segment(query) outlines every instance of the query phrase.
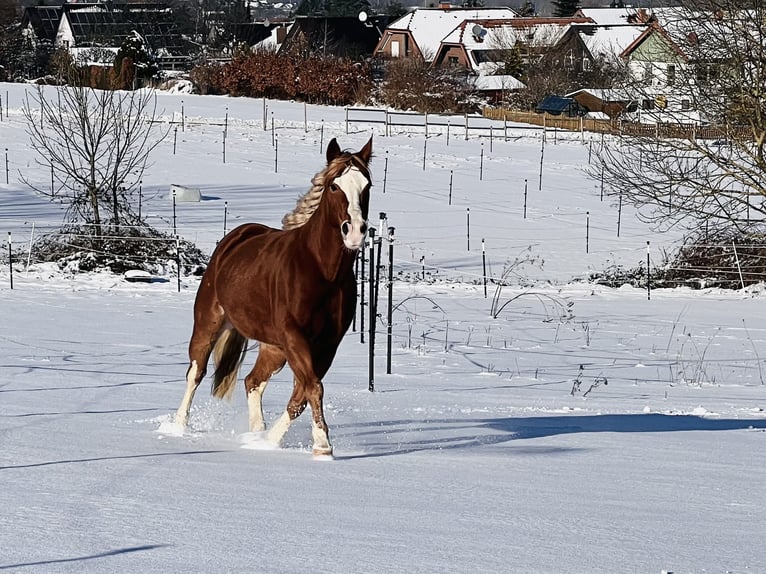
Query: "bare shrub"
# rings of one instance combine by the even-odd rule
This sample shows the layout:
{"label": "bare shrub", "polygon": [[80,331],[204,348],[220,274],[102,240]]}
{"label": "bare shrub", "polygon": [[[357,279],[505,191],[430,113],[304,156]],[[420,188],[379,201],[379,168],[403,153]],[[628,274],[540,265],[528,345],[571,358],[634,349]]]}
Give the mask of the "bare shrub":
{"label": "bare shrub", "polygon": [[233,96],[262,97],[277,99],[296,99],[307,102],[334,105],[348,105],[360,102],[360,98],[366,99],[370,91],[371,82],[368,65],[347,59],[309,55],[279,55],[272,51],[241,52],[230,62],[222,66],[214,67],[209,64],[193,69],[190,76],[198,91],[208,93],[225,93]]}
{"label": "bare shrub", "polygon": [[380,98],[384,104],[397,109],[416,111],[422,113],[463,113],[476,111],[480,102],[475,92],[466,81],[465,75],[455,70],[429,67],[427,63],[417,58],[398,58],[387,61],[385,68],[385,78],[380,91]]}

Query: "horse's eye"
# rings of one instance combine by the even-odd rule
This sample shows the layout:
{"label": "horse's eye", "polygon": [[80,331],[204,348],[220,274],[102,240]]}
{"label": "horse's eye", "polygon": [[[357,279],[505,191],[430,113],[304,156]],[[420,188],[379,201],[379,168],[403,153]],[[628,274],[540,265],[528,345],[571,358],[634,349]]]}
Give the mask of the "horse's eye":
{"label": "horse's eye", "polygon": [[332,192],[336,192],[340,189],[338,187],[335,183],[331,183],[330,185],[330,189]]}

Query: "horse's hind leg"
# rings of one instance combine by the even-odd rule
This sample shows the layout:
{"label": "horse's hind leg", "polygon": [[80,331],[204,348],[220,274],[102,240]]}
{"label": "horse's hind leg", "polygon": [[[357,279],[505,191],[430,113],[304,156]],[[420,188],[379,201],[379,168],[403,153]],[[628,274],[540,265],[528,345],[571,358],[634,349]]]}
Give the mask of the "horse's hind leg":
{"label": "horse's hind leg", "polygon": [[216,341],[221,334],[225,323],[225,315],[219,306],[213,305],[203,311],[199,307],[199,297],[195,307],[195,317],[193,330],[189,346],[189,358],[190,362],[186,376],[186,389],[181,403],[175,415],[175,423],[185,428],[187,422],[192,402],[196,391],[207,371],[208,362]]}
{"label": "horse's hind leg", "polygon": [[258,356],[254,366],[250,373],[245,378],[245,386],[248,404],[249,418],[250,432],[259,432],[265,430],[262,407],[262,396],[270,378],[284,367],[286,360],[284,353],[276,346],[261,343]]}

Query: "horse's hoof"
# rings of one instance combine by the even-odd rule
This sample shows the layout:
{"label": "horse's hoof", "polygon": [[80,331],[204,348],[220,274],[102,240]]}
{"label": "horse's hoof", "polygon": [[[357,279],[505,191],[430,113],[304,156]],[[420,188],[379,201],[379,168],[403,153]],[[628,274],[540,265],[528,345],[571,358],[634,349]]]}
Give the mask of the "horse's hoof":
{"label": "horse's hoof", "polygon": [[238,438],[241,448],[253,450],[278,450],[281,445],[269,440],[266,432],[249,432],[241,434]]}
{"label": "horse's hoof", "polygon": [[312,451],[312,455],[314,460],[323,461],[330,461],[335,460],[333,454],[332,448],[328,449],[324,449],[314,448]]}
{"label": "horse's hoof", "polygon": [[176,437],[183,437],[187,429],[185,424],[175,421],[166,421],[162,422],[157,430],[158,434]]}

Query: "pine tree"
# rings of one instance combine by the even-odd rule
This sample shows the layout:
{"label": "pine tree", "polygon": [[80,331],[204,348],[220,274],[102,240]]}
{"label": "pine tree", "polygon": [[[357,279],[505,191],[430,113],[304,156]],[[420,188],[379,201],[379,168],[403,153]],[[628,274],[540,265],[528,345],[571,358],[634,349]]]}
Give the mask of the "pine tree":
{"label": "pine tree", "polygon": [[517,12],[520,17],[530,17],[535,15],[536,11],[534,3],[530,0],[525,0],[523,4],[517,9]]}
{"label": "pine tree", "polygon": [[559,17],[570,17],[578,10],[579,6],[579,0],[553,0],[554,12],[554,16]]}

